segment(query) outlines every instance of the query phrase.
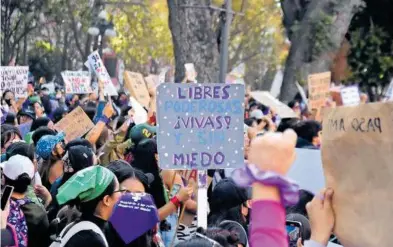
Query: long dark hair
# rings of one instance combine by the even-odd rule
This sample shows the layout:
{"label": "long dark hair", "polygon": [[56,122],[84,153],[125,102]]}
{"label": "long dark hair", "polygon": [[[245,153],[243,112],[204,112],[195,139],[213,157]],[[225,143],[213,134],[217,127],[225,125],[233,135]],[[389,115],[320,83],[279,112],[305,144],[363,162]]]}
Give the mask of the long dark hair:
{"label": "long dark hair", "polygon": [[164,192],[164,185],[162,179],[160,175],[160,170],[155,156],[157,153],[157,142],[153,139],[146,139],[140,142],[139,142],[137,146],[133,149],[134,159],[132,163],[132,166],[139,169],[145,173],[150,173],[154,175],[154,180],[150,186],[148,191],[153,197],[156,205],[158,209],[165,205],[166,203]]}
{"label": "long dark hair", "polygon": [[18,136],[21,140],[23,139],[18,128],[12,125],[7,124],[3,124],[2,126],[1,124],[1,148],[3,148],[6,143],[15,138],[15,136]]}
{"label": "long dark hair", "polygon": [[47,117],[41,117],[36,119],[32,122],[32,123],[30,131],[34,131],[40,127],[45,126],[49,125],[48,124],[51,120]]}
{"label": "long dark hair", "polygon": [[123,160],[116,160],[111,162],[110,162],[107,168],[113,172],[117,178],[119,182],[120,183],[121,183],[126,180],[131,178],[135,178],[136,179],[142,183],[145,189],[145,191],[148,191],[149,187],[149,178],[140,170],[134,167],[133,167],[125,161]]}
{"label": "long dark hair", "polygon": [[13,180],[4,175],[5,186],[6,185],[13,186],[14,188],[14,192],[20,193],[22,194],[26,193],[29,185],[31,184],[32,180],[27,173],[23,173],[16,178],[18,179]]}
{"label": "long dark hair", "polygon": [[209,213],[208,218],[208,225],[211,226],[218,226],[221,222],[225,220],[229,220],[237,222],[247,231],[248,229],[247,222],[245,218],[242,213],[241,209],[242,205],[238,205],[229,209],[223,209],[218,211],[212,212]]}

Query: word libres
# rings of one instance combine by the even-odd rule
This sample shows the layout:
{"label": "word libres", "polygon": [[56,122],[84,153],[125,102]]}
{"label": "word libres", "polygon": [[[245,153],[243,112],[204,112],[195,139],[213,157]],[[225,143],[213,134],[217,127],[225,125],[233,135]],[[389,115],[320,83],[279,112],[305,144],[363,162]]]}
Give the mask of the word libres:
{"label": "word libres", "polygon": [[231,85],[227,85],[223,87],[221,86],[201,86],[186,88],[178,88],[177,93],[178,99],[196,99],[194,100],[203,99],[228,99],[230,95],[228,91]]}

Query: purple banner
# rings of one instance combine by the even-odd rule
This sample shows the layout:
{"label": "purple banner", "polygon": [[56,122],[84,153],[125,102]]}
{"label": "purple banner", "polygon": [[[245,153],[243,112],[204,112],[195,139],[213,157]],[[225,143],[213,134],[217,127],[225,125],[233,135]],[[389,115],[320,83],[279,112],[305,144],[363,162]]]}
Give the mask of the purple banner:
{"label": "purple banner", "polygon": [[126,245],[128,244],[142,235],[154,227],[159,221],[158,212],[153,200],[150,194],[144,193],[125,193],[121,198],[117,204],[111,217],[110,220],[111,223]]}

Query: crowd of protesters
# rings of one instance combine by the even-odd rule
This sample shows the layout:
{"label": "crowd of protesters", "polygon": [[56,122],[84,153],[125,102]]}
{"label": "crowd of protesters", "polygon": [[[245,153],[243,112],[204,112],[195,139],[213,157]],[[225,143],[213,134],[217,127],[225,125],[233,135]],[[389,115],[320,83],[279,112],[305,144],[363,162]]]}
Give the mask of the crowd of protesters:
{"label": "crowd of protesters", "polygon": [[[135,110],[130,106],[127,94],[121,92],[110,100],[104,96],[102,84],[97,92],[86,95],[65,95],[61,88],[51,93],[44,85],[29,84],[28,97],[22,100],[16,99],[11,91],[2,91],[1,148],[2,188],[7,185],[14,188],[10,201],[1,213],[1,246],[41,247],[54,246],[79,247],[102,246],[167,247],[171,246],[186,247],[247,247],[289,247],[286,220],[301,221],[303,226],[296,246],[319,247],[326,246],[332,238],[334,219],[331,201],[333,191],[328,189],[315,196],[310,192],[301,190],[285,177],[295,158],[295,148],[320,149],[322,125],[310,117],[301,99],[290,102],[289,106],[298,114],[298,118],[282,119],[270,108],[245,95],[244,151],[245,169],[235,171],[232,175],[219,170],[209,170],[210,184],[208,192],[208,229],[196,228],[180,238],[181,227],[179,223],[182,207],[193,216],[197,210],[197,185],[187,180],[175,171],[161,169],[157,153],[155,112],[147,108],[148,122],[136,125],[133,120]],[[119,199],[123,193],[138,193],[142,192],[149,193],[154,200],[160,223],[155,227],[145,232],[132,242],[125,244],[109,220]],[[79,105],[96,125],[82,137],[67,141],[63,132],[57,132],[53,126]],[[155,88],[148,88],[152,101],[156,100]],[[71,231],[84,221],[90,227]],[[273,177],[275,182],[268,185],[264,182],[268,175]],[[139,224],[130,219],[129,225]]]}

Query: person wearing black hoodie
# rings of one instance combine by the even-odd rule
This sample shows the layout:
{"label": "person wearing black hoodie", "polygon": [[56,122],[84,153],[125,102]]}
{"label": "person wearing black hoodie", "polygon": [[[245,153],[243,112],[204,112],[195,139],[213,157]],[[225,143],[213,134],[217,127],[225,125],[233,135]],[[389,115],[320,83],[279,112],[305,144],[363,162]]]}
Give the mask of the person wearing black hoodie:
{"label": "person wearing black hoodie", "polygon": [[313,120],[309,120],[305,121],[301,121],[294,125],[293,128],[296,133],[298,137],[296,145],[296,148],[311,149],[319,149],[321,144],[322,125],[318,122]]}

